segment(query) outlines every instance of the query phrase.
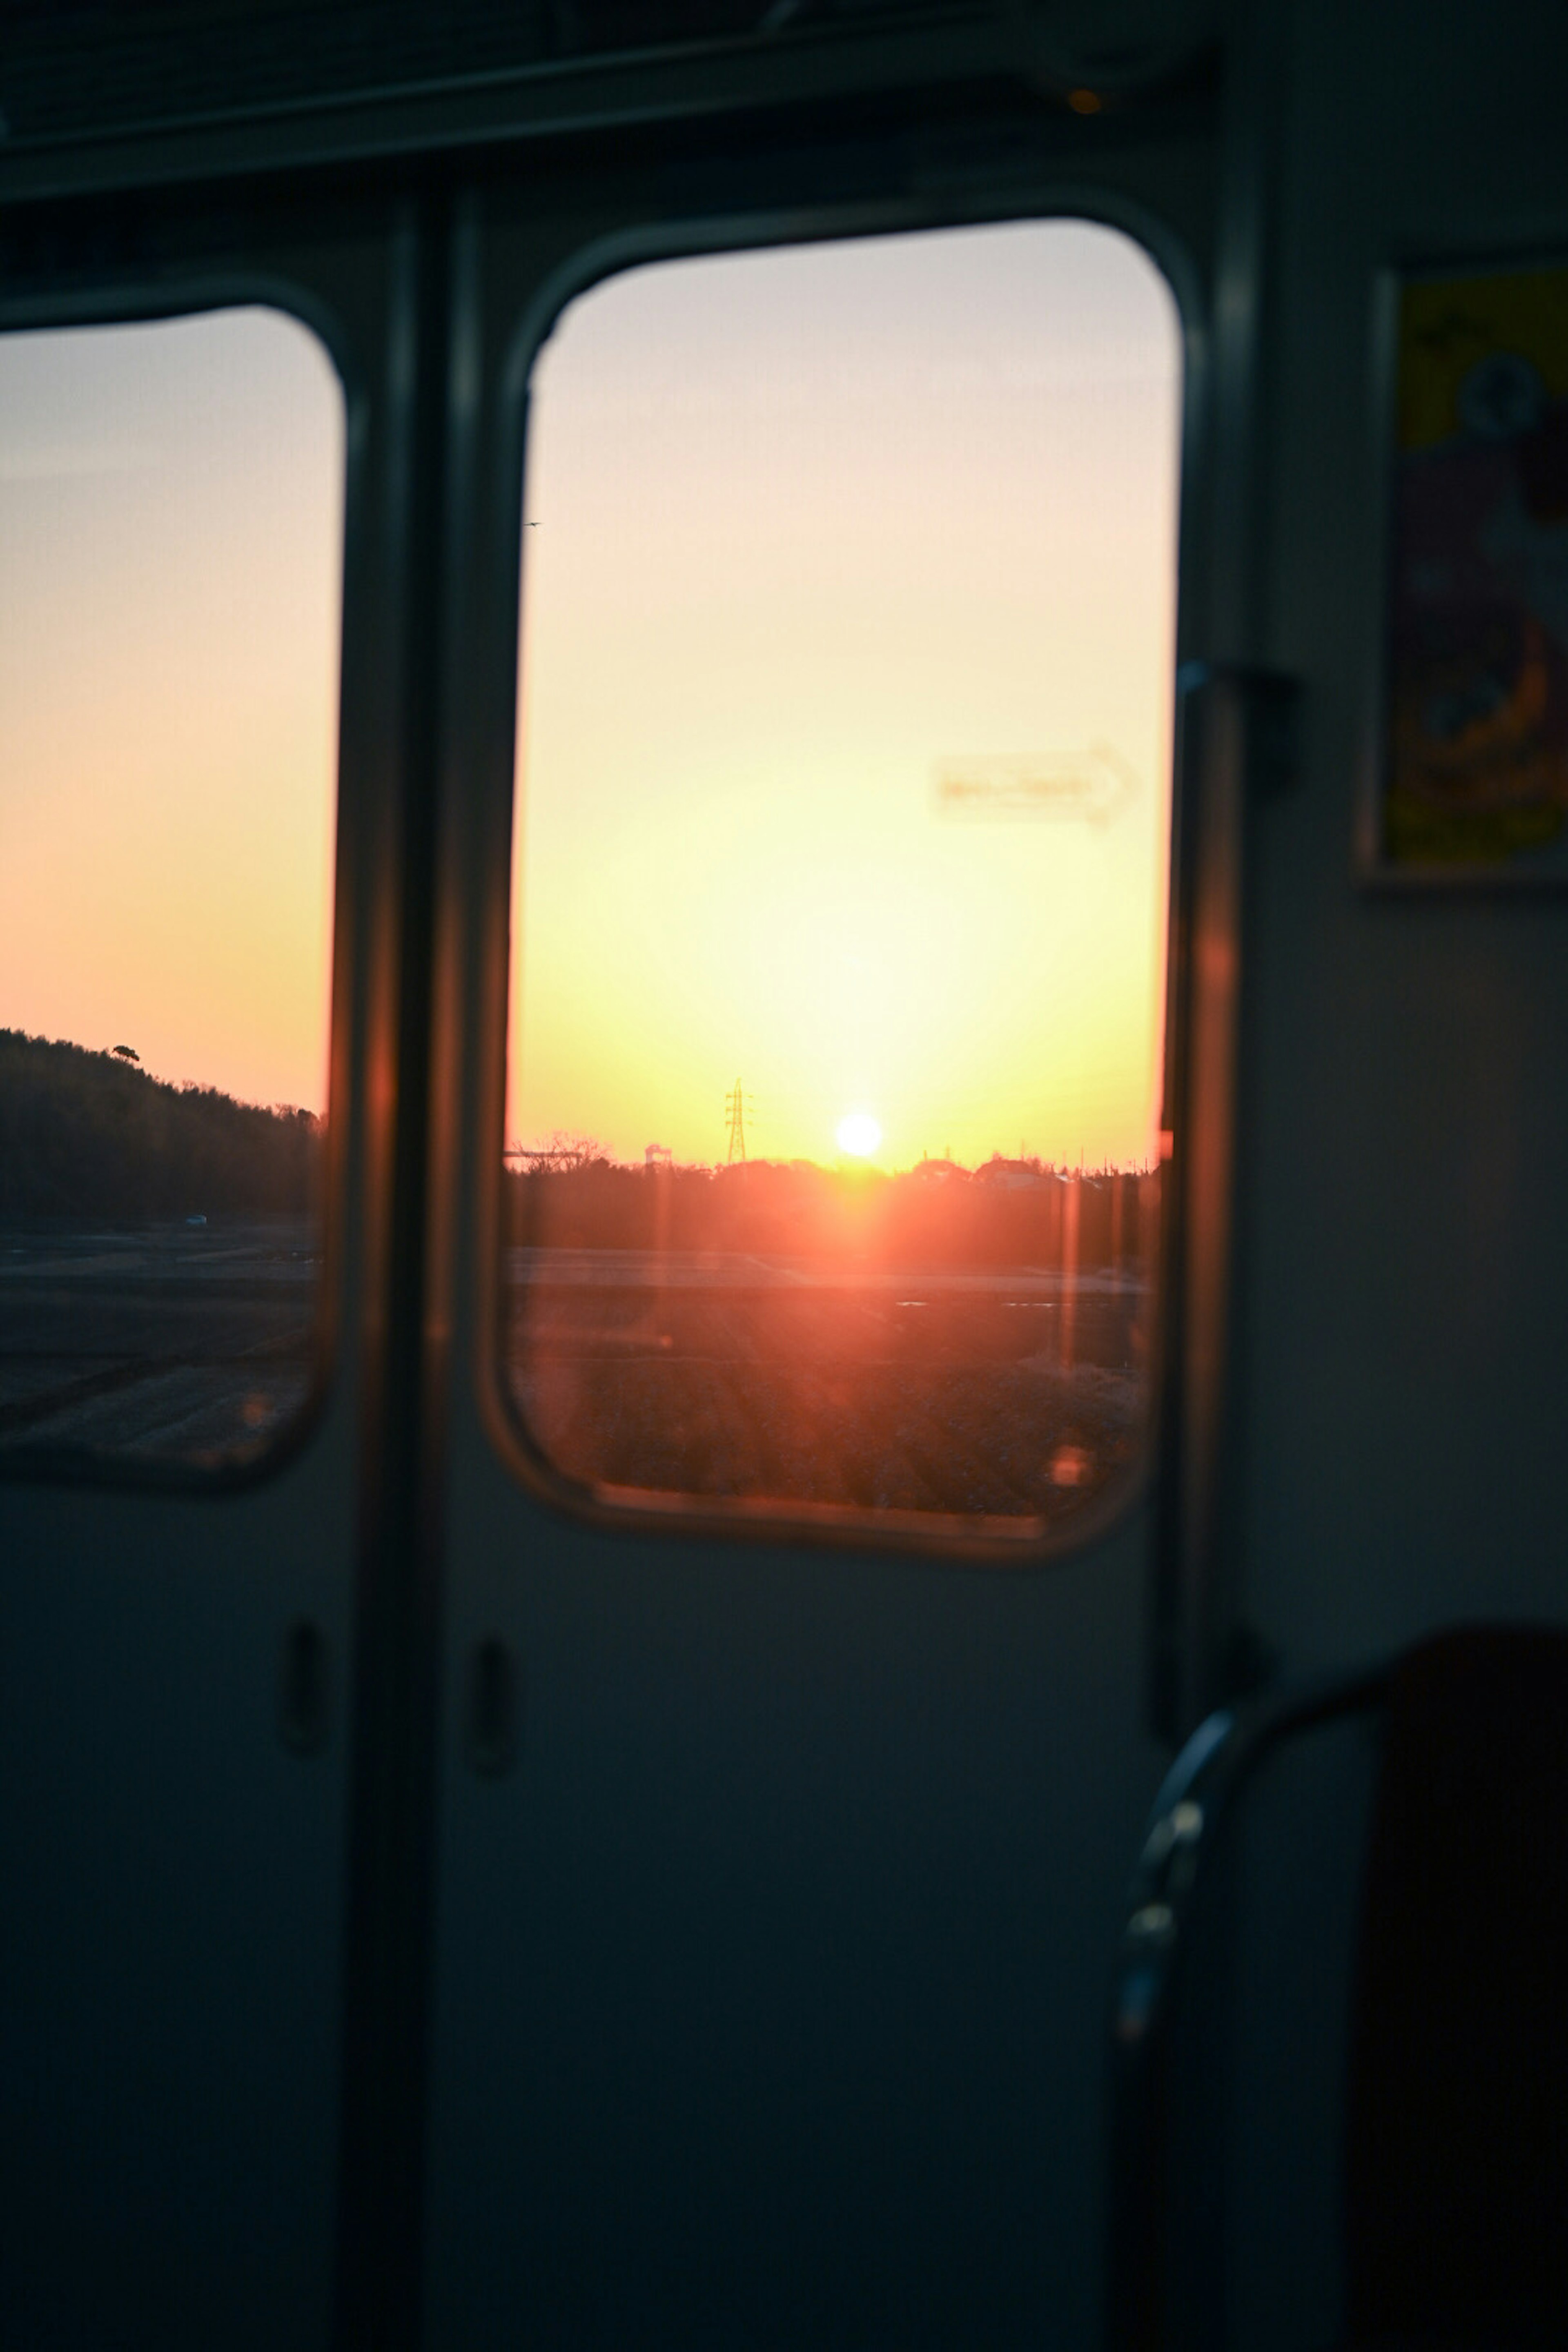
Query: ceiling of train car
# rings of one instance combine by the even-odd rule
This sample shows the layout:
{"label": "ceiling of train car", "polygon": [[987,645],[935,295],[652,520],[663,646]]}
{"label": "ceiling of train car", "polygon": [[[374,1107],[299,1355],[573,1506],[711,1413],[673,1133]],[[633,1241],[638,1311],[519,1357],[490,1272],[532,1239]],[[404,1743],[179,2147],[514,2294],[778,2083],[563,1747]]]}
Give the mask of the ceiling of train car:
{"label": "ceiling of train car", "polygon": [[876,80],[895,58],[917,73],[1018,72],[1060,100],[1086,83],[1111,102],[1178,76],[1218,33],[1219,0],[0,0],[0,157],[162,130],[472,92],[683,58],[747,61],[747,81],[795,56],[862,49]]}
{"label": "ceiling of train car", "polygon": [[[0,64],[1,137],[16,143],[79,138],[159,123],[462,85],[473,80],[682,48],[776,47],[840,30],[910,29],[988,13],[926,0],[15,0],[2,10],[5,57]],[[995,16],[1016,17],[1014,0],[998,0]]]}

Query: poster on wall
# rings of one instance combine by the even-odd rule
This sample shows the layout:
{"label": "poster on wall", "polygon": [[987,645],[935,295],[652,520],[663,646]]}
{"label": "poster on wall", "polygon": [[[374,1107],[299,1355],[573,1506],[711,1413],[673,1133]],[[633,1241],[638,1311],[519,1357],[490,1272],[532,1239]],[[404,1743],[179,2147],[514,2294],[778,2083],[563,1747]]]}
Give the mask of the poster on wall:
{"label": "poster on wall", "polygon": [[1398,289],[1384,745],[1367,843],[1376,874],[1399,880],[1568,880],[1568,267],[1536,268],[1407,280]]}

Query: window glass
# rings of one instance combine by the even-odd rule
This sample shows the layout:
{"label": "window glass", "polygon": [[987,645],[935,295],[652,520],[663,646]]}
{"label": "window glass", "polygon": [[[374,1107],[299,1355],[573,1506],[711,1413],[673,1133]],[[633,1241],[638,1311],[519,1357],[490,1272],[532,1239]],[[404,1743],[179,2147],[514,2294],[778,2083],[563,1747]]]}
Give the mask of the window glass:
{"label": "window glass", "polygon": [[318,340],[288,316],[251,307],[179,320],[0,336],[0,1449],[207,1462],[258,1454],[301,1407],[312,1379],[321,1270],[345,420],[339,382]]}
{"label": "window glass", "polygon": [[1079,1518],[1131,1479],[1145,1437],[1156,1222],[1181,382],[1180,326],[1164,280],[1128,237],[1080,221],[1020,224],[665,262],[606,280],[567,308],[531,373],[525,513],[501,1332],[503,1378],[536,1457],[600,1502],[778,1518],[868,1514],[885,1528],[1037,1535]]}

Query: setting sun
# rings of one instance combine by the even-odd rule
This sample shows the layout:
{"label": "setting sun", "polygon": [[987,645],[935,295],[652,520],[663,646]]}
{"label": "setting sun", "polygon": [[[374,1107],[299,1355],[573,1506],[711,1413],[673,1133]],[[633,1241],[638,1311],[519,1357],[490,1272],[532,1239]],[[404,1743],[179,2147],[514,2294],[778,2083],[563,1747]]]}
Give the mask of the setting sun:
{"label": "setting sun", "polygon": [[882,1129],[875,1118],[865,1112],[851,1112],[841,1120],[837,1130],[837,1140],[841,1150],[850,1156],[866,1159],[875,1153],[882,1141]]}
{"label": "setting sun", "polygon": [[591,1138],[625,1165],[656,1135],[686,1165],[734,1158],[725,1090],[745,1072],[745,1155],[784,1163],[823,1149],[895,1170],[936,1156],[973,1166],[999,1150],[1063,1164],[1142,1166],[1157,1148],[1181,348],[1174,305],[1149,258],[1121,233],[1082,222],[1028,223],[664,262],[607,279],[568,305],[531,371],[521,667],[509,1138],[520,1150],[560,1132]]}

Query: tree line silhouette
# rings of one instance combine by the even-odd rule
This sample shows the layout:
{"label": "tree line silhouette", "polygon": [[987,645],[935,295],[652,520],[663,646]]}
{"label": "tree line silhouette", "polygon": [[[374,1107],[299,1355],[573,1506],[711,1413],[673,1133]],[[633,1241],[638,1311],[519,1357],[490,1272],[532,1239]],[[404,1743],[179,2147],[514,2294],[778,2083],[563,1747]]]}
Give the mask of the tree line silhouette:
{"label": "tree line silhouette", "polygon": [[168,1084],[142,1071],[129,1047],[103,1052],[0,1029],[0,1213],[11,1217],[135,1219],[212,1213],[305,1213],[318,1199],[322,1123],[308,1111],[280,1105],[269,1108],[242,1103],[216,1088]]}
{"label": "tree line silhouette", "polygon": [[[863,1167],[752,1160],[717,1169],[658,1162],[641,1168],[614,1162],[592,1139],[558,1136],[506,1171],[504,1231],[510,1243],[552,1247],[741,1251],[773,1255],[957,1266],[1029,1263],[1105,1266],[1150,1257],[1159,1208],[1159,1174],[1128,1171],[1065,1171],[1033,1159],[993,1158],[973,1171],[939,1160],[892,1176]],[[103,1051],[0,1029],[0,1216],[132,1220],[176,1215],[306,1213],[319,1202],[323,1123],[302,1108],[247,1105],[216,1088],[168,1084],[143,1072],[129,1047]]]}
{"label": "tree line silhouette", "polygon": [[910,1267],[1033,1264],[1107,1266],[1148,1259],[1152,1250],[1160,1189],[1158,1173],[1108,1170],[1090,1174],[1056,1170],[1035,1160],[1006,1160],[998,1155],[972,1171],[947,1161],[927,1161],[895,1176],[867,1169],[754,1160],[715,1169],[659,1164],[640,1168],[614,1162],[589,1140],[557,1139],[508,1170],[506,1232],[514,1244],[551,1247],[742,1251],[770,1255],[876,1261]]}

